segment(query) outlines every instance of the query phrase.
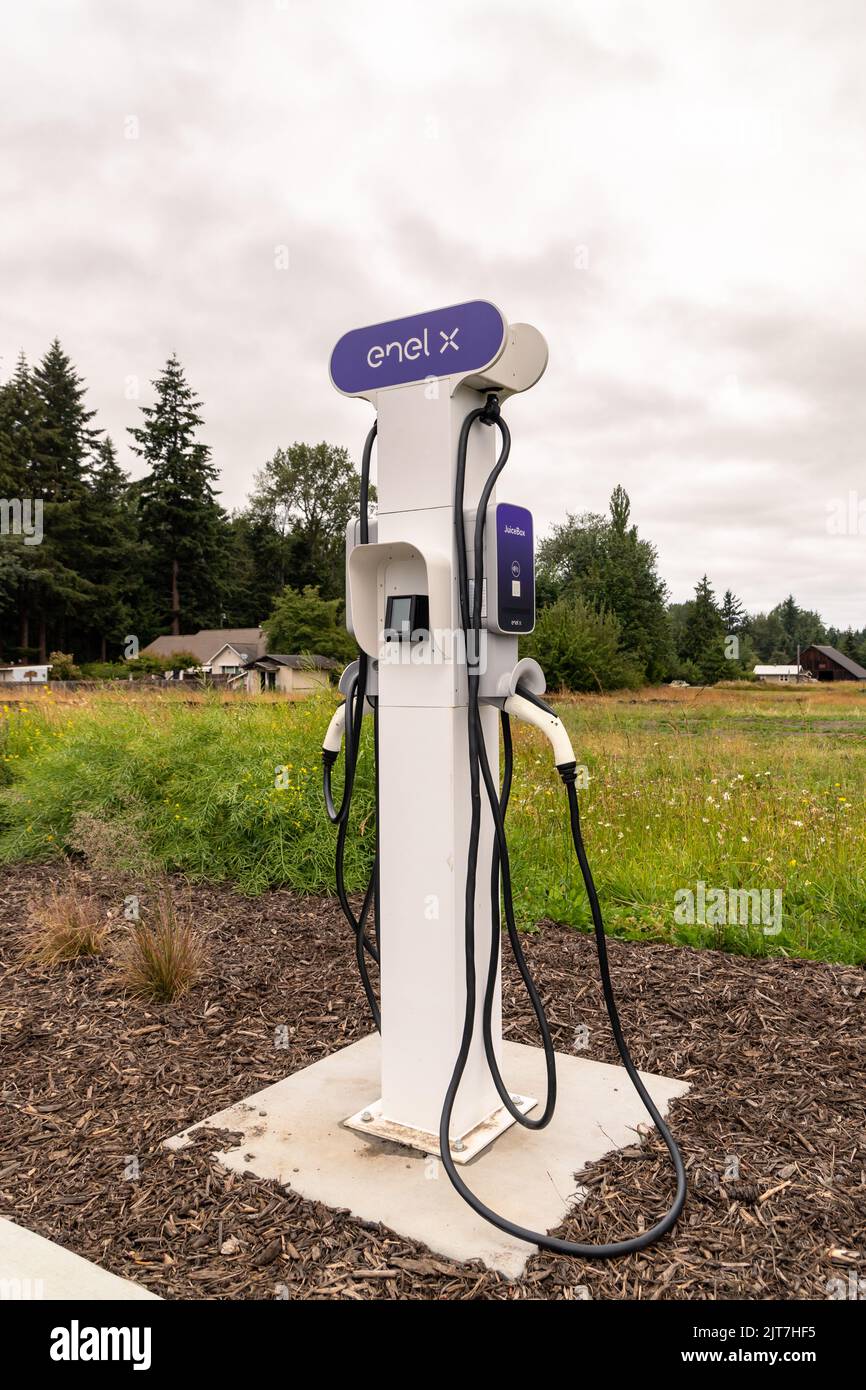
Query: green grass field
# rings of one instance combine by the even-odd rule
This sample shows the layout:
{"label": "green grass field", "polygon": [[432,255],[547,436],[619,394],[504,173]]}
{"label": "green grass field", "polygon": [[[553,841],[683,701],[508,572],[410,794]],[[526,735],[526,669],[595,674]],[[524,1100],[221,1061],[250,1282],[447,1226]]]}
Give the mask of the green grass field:
{"label": "green grass field", "polygon": [[[619,936],[721,946],[746,953],[787,954],[853,963],[866,961],[866,694],[854,685],[788,689],[719,687],[709,690],[658,690],[563,699],[559,707],[590,780],[580,799],[585,836],[610,932]],[[81,843],[82,815],[133,871],[145,872],[146,862],[211,880],[232,880],[250,894],[280,883],[304,890],[332,891],[334,834],[320,803],[320,742],[335,700],[326,696],[295,704],[266,699],[179,699],[175,692],[117,695],[55,696],[49,689],[0,706],[0,860],[42,860]],[[508,816],[516,905],[521,926],[531,927],[546,916],[587,929],[589,914],[567,831],[563,791],[542,736],[519,728],[515,736],[515,788]],[[781,892],[781,930],[767,935],[760,924],[686,923],[675,918],[676,895],[700,882],[709,890],[740,888]],[[359,772],[356,827],[347,864],[352,886],[362,887],[373,843],[370,743],[366,744]]]}

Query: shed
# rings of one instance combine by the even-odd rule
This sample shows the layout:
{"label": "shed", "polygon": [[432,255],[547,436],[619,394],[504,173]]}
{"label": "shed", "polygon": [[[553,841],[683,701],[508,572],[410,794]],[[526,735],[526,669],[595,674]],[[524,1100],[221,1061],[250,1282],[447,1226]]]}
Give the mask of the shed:
{"label": "shed", "polygon": [[800,675],[800,668],[795,664],[782,664],[778,665],[755,665],[754,674],[757,679],[763,681],[771,681],[785,683],[796,681]]}
{"label": "shed", "polygon": [[0,664],[0,682],[4,683],[29,684],[45,684],[49,678],[49,673],[52,668],[50,663],[35,664],[23,662],[11,664]]}
{"label": "shed", "polygon": [[326,688],[329,684],[329,672],[340,669],[340,663],[330,658],[316,655],[298,654],[291,655],[268,653],[246,662],[243,667],[243,675],[237,679],[242,679],[248,693],[263,691],[276,691],[293,694],[310,692],[314,690]]}

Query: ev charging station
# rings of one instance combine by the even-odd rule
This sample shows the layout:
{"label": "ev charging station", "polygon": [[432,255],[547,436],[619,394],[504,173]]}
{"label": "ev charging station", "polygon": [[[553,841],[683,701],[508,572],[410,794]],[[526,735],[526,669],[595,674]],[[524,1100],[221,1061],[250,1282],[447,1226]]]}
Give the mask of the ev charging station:
{"label": "ev charging station", "polygon": [[[549,361],[545,339],[531,324],[509,324],[496,305],[479,300],[350,331],[340,338],[329,361],[332,385],[376,410],[362,455],[359,514],[346,533],[346,614],[360,653],[340,679],[343,696],[323,743],[324,794],[336,836],[336,884],[377,1034],[349,1046],[199,1124],[242,1132],[241,1145],[216,1154],[230,1168],[288,1182],[301,1194],[384,1224],[454,1258],[478,1258],[509,1273],[519,1273],[533,1245],[583,1257],[617,1257],[645,1247],[672,1229],[686,1200],[685,1166],[661,1112],[687,1084],[637,1072],[622,1034],[609,973],[602,916],[580,832],[575,759],[568,733],[544,697],[545,677],[537,662],[519,658],[518,640],[535,626],[534,545],[532,512],[509,492],[505,470],[512,441],[501,405],[539,382]],[[531,978],[514,921],[505,821],[512,775],[511,719],[526,721],[545,733],[566,792],[569,823],[594,922],[603,992],[622,1067],[555,1052],[539,994]],[[575,1199],[574,1172],[617,1146],[629,1143],[648,1114],[667,1145],[676,1176],[676,1194],[664,1218],[629,1240],[588,1247],[549,1236]],[[360,910],[353,907],[342,876],[359,745],[365,723],[372,723],[376,776],[376,853],[374,870]],[[538,1024],[540,1049],[503,1041],[500,973],[501,916]],[[335,804],[330,778],[342,753],[345,767],[340,805]],[[375,450],[377,506],[371,515],[369,492]],[[439,1174],[430,1157],[439,1159],[450,1183],[418,1181]],[[370,974],[371,961],[379,970],[378,998]],[[168,1142],[182,1148],[190,1130]]]}
{"label": "ev charging station", "polygon": [[[440,1117],[463,1026],[464,899],[471,806],[466,724],[467,682],[456,559],[454,496],[458,442],[463,421],[487,391],[503,398],[533,386],[547,367],[547,347],[540,333],[528,325],[508,326],[494,305],[476,302],[350,333],[338,342],[331,359],[331,379],[339,391],[368,400],[377,409],[377,509],[374,541],[347,545],[347,610],[350,629],[371,664],[368,692],[378,703],[379,944],[382,1053],[381,1094],[347,1123],[368,1132],[428,1148],[438,1137]],[[499,501],[495,489],[488,502],[487,546],[498,562],[497,578],[486,580],[486,621],[479,652],[482,692],[501,699],[516,692],[518,634],[534,627],[533,521],[527,511]],[[467,1161],[513,1121],[497,1095],[484,1054],[479,998],[477,1025],[452,1119],[455,1162]],[[496,431],[478,424],[469,439],[465,487],[466,499],[477,499],[495,463]],[[491,904],[479,893],[476,915],[478,974],[486,972]],[[498,711],[491,703],[481,714],[490,762],[498,769]],[[490,864],[494,826],[489,812],[482,817],[479,859]],[[497,974],[493,1044],[501,1057],[501,1013]],[[521,1109],[530,1110],[534,1100],[521,1097]]]}

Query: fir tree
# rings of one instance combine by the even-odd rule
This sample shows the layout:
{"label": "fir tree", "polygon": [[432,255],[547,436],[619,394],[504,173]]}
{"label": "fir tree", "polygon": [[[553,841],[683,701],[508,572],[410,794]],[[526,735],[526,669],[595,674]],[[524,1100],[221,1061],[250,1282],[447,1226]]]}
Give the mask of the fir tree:
{"label": "fir tree", "polygon": [[43,404],[43,417],[35,439],[30,481],[36,494],[55,505],[80,500],[87,485],[91,460],[101,431],[90,426],[96,411],[86,409],[84,403],[86,387],[56,338],[42,361],[33,371],[33,380]]}
{"label": "fir tree", "polygon": [[39,660],[47,661],[49,644],[68,651],[70,631],[85,621],[94,586],[85,574],[86,562],[82,552],[81,535],[93,452],[100,432],[90,424],[96,412],[85,407],[86,387],[56,338],[33,373],[33,381],[41,401],[42,411],[36,435],[28,482],[34,496],[44,499],[44,539],[34,560],[35,582],[31,585],[37,628]]}
{"label": "fir tree", "polygon": [[201,403],[193,394],[176,355],[171,354],[161,375],[153,383],[156,393],[155,405],[142,407],[144,424],[130,429],[134,451],[148,464],[149,474],[135,486],[141,535],[149,546],[154,584],[159,595],[159,613],[175,636],[219,621],[223,569],[221,539],[226,527],[225,515],[215,500],[216,469],[210,461],[210,448],[195,437],[203,422],[199,409]]}
{"label": "fir tree", "polygon": [[42,403],[23,352],[17,360],[15,372],[9,381],[0,386],[0,498],[24,498],[31,472],[37,434],[42,414]]}
{"label": "fir tree", "polygon": [[37,649],[40,660],[46,661],[50,635],[53,645],[63,645],[69,623],[81,621],[92,587],[82,570],[79,544],[82,505],[86,495],[91,453],[98,433],[91,425],[94,412],[85,408],[85,386],[56,339],[39,365],[31,373],[22,357],[11,382],[4,388],[0,424],[0,472],[5,486],[11,486],[33,508],[40,507],[42,515],[42,540],[37,544],[19,546],[16,556],[19,624],[18,655],[28,657]]}
{"label": "fir tree", "polygon": [[715,683],[726,674],[726,661],[724,647],[725,632],[721,612],[715,600],[715,594],[705,574],[695,589],[695,596],[685,627],[683,656],[694,664],[707,684]]}
{"label": "fir tree", "polygon": [[[33,503],[28,478],[32,463],[36,436],[42,415],[42,404],[26,360],[21,353],[12,378],[0,387],[0,499],[7,504],[9,523],[13,508],[29,500],[31,525],[33,520]],[[33,569],[36,557],[31,553],[33,547],[24,547],[22,535],[14,534],[10,523],[6,534],[0,535],[0,650],[5,655],[27,655],[30,641],[29,625]]]}
{"label": "fir tree", "polygon": [[849,627],[842,638],[840,650],[852,660],[859,662],[860,658],[860,653],[859,644],[851,627]]}
{"label": "fir tree", "polygon": [[721,614],[725,635],[739,634],[745,629],[748,619],[744,606],[736,595],[729,589],[725,591],[721,608]]}
{"label": "fir tree", "polygon": [[91,642],[101,661],[107,660],[109,643],[120,644],[137,625],[134,615],[136,601],[140,599],[141,547],[138,542],[135,518],[129,499],[129,479],[118,463],[116,451],[111,438],[105,437],[97,453],[86,511],[84,534],[87,556],[87,572],[95,587],[90,615]]}

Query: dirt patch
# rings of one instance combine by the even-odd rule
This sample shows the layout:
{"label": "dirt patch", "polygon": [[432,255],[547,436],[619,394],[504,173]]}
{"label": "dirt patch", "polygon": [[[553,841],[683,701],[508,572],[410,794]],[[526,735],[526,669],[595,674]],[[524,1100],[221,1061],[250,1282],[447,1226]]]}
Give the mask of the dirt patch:
{"label": "dirt patch", "polygon": [[[599,1264],[539,1254],[519,1281],[445,1260],[406,1240],[251,1177],[231,1175],[209,1159],[206,1138],[175,1155],[160,1148],[163,1138],[369,1032],[344,921],[333,901],[279,891],[251,900],[224,888],[174,884],[210,937],[209,976],[178,1004],[154,1006],[121,997],[106,960],[92,959],[50,969],[21,964],[17,946],[28,903],[45,894],[57,867],[29,867],[0,873],[0,1061],[3,1085],[0,1136],[0,1212],[168,1298],[437,1299],[592,1298],[826,1298],[829,1280],[866,1273],[866,976],[858,969],[779,959],[755,960],[665,945],[611,942],[612,965],[626,1034],[639,1066],[690,1080],[692,1093],[672,1106],[672,1123],[690,1168],[690,1200],[676,1233],[640,1256]],[[549,924],[527,939],[527,956],[543,992],[557,1049],[568,1052],[588,1026],[588,1057],[617,1060],[602,1007],[592,938]],[[658,1217],[671,1197],[672,1181],[665,1153],[653,1131],[645,1141],[602,1161],[581,1177],[591,1194],[559,1232],[576,1239],[602,1241],[623,1237]],[[518,1041],[535,1042],[518,978],[505,963],[507,1034]],[[124,892],[103,879],[93,885],[116,910]]]}

